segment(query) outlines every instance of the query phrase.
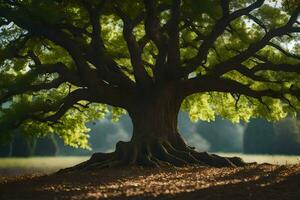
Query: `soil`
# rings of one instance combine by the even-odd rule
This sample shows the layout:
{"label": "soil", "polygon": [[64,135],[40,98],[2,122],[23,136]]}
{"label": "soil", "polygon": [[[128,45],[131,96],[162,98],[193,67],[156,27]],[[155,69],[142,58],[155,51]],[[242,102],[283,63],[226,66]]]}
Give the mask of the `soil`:
{"label": "soil", "polygon": [[37,175],[31,175],[12,177],[0,177],[0,200],[27,200],[31,199],[56,200],[117,199],[188,199],[214,200],[221,199],[247,200],[249,199],[296,200],[300,200],[300,165],[278,165],[262,164],[260,165],[252,165],[244,167],[220,168],[190,166],[192,167],[153,169],[145,169],[136,167],[126,168],[105,169],[94,171],[81,172],[65,174]]}

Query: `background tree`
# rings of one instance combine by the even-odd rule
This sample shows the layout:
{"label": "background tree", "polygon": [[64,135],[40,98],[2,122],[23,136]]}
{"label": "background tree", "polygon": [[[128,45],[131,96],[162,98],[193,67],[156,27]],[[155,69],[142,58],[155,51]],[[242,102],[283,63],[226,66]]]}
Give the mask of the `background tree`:
{"label": "background tree", "polygon": [[174,164],[179,165],[190,163],[215,166],[231,166],[244,164],[239,158],[226,158],[197,152],[186,145],[177,130],[177,115],[180,109],[188,110],[193,120],[203,119],[213,120],[216,114],[234,121],[247,120],[251,117],[264,117],[270,120],[277,120],[289,114],[295,115],[299,108],[300,87],[299,78],[299,36],[300,28],[298,19],[300,8],[298,1],[286,0],[281,1],[207,0],[202,1],[182,0],[145,0],[141,1],[69,0],[62,1],[30,0],[0,0],[1,32],[1,61],[0,82],[1,102],[5,104],[1,111],[1,136],[12,128],[21,127],[26,134],[55,132],[65,139],[66,143],[78,146],[87,146],[85,122],[103,117],[109,110],[105,105],[113,105],[112,111],[117,116],[127,110],[133,122],[133,135],[130,142],[119,142],[116,146],[116,151],[110,154],[96,154],[88,161],[79,165],[75,169],[136,164],[154,166]]}
{"label": "background tree", "polygon": [[245,131],[244,140],[244,153],[257,154],[270,154],[289,155],[287,154],[294,155],[299,154],[300,150],[300,137],[299,122],[294,118],[288,117],[275,123],[270,123],[266,121],[259,119],[251,120],[247,127]]}

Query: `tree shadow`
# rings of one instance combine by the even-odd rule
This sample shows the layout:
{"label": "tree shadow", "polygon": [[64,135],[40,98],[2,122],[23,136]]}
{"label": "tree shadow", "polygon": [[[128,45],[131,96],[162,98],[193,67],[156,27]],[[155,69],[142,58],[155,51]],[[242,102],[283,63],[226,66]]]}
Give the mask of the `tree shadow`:
{"label": "tree shadow", "polygon": [[[62,199],[70,199],[75,196],[81,197],[88,193],[92,189],[90,188],[99,187],[115,182],[121,183],[123,179],[124,180],[130,181],[131,179],[135,179],[140,176],[154,175],[160,171],[159,169],[151,169],[147,170],[140,168],[131,168],[126,168],[103,169],[99,171],[78,172],[66,174],[54,174],[39,176],[24,176],[17,179],[8,179],[8,181],[4,181],[0,182],[0,200],[4,199],[7,200],[24,200],[41,199],[45,200]],[[168,169],[173,171],[176,169]]]}
{"label": "tree shadow", "polygon": [[[249,168],[241,168],[224,176],[216,177],[216,182],[221,183],[221,185],[210,186],[205,188],[196,189],[195,191],[178,193],[173,195],[159,195],[155,197],[150,193],[145,193],[133,196],[126,197],[124,190],[122,194],[122,184],[126,181],[133,181],[139,179],[140,177],[157,176],[162,172],[166,172],[171,174],[176,173],[176,169],[169,169],[161,171],[157,169],[153,170],[131,169],[133,168],[123,169],[105,169],[100,172],[76,173],[60,175],[52,175],[36,177],[26,177],[4,183],[0,183],[0,199],[18,200],[41,199],[46,200],[55,199],[59,200],[70,199],[99,199],[104,196],[97,196],[97,191],[102,192],[101,188],[108,186],[109,192],[114,192],[117,194],[107,197],[112,200],[123,199],[173,199],[177,200],[188,199],[214,200],[223,199],[246,200],[263,200],[268,199],[277,200],[296,200],[300,199],[300,174],[298,169],[294,174],[287,171],[292,169],[285,166],[272,168],[272,170],[267,171],[268,167],[260,165]],[[91,192],[96,195],[92,196],[88,196]],[[225,183],[229,180],[229,185]],[[234,184],[232,180],[237,180]]]}
{"label": "tree shadow", "polygon": [[[249,170],[245,175],[242,170],[235,174],[229,175],[238,178],[242,179],[248,176],[247,174],[252,175],[259,176],[259,178],[255,180],[246,182],[239,182],[235,184],[228,184],[205,188],[193,191],[194,192],[187,192],[181,193],[174,195],[169,196],[165,195],[160,196],[156,199],[173,199],[177,200],[186,199],[217,200],[222,199],[247,200],[266,200],[270,199],[275,200],[300,200],[300,192],[299,188],[300,184],[300,173],[291,174],[290,176],[279,179],[281,173],[285,173],[286,167],[282,166],[275,170],[270,173],[263,174],[262,171],[257,172],[259,167]],[[222,177],[219,181],[227,179],[231,177]]]}

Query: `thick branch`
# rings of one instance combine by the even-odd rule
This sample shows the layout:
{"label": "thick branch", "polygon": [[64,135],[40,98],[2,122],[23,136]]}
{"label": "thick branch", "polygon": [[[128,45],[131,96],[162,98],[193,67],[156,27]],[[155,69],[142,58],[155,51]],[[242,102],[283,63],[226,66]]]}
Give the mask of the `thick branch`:
{"label": "thick branch", "polygon": [[204,76],[200,78],[194,78],[188,81],[185,81],[183,89],[185,92],[184,91],[184,96],[188,96],[195,93],[204,92],[217,92],[232,93],[244,95],[255,98],[260,99],[263,97],[270,97],[279,99],[283,99],[283,95],[286,94],[291,94],[295,96],[300,97],[300,91],[294,90],[295,91],[290,90],[284,91],[277,91],[269,89],[261,90],[256,90],[252,89],[248,86],[233,80],[221,78],[216,78],[208,76]]}
{"label": "thick branch", "polygon": [[48,122],[48,121],[56,123],[64,114],[78,102],[84,100],[90,101],[90,95],[88,90],[86,89],[79,89],[70,93],[63,101],[63,103],[55,113],[55,114],[49,116],[44,118],[40,118],[36,116],[31,117],[41,122]]}
{"label": "thick branch", "polygon": [[228,16],[229,14],[229,6],[230,0],[220,0],[220,3],[222,8],[223,16]]}
{"label": "thick branch", "polygon": [[267,45],[269,44],[270,40],[276,37],[295,32],[300,32],[300,28],[299,27],[295,27],[291,26],[295,23],[294,14],[295,16],[295,12],[298,16],[300,12],[300,7],[299,5],[297,9],[295,9],[295,10],[287,24],[281,27],[271,30],[265,34],[265,36],[259,41],[251,44],[246,50],[231,58],[226,61],[215,66],[212,72],[215,76],[220,76],[225,73],[232,70],[234,66],[239,65],[243,62],[252,57],[256,55],[256,53]]}
{"label": "thick branch", "polygon": [[[45,37],[57,44],[66,49],[72,57],[75,62],[79,72],[84,77],[88,77],[87,71],[88,67],[82,58],[83,53],[81,51],[82,47],[78,45],[78,43],[69,37],[68,34],[51,25],[47,24],[44,22],[39,22],[35,19],[31,19],[30,13],[26,9],[20,8],[9,9],[0,7],[0,12],[2,16],[13,22],[22,28],[29,31],[33,35]],[[20,15],[21,12],[24,15]]]}
{"label": "thick branch", "polygon": [[193,33],[197,34],[197,39],[195,40],[205,40],[206,38],[206,37],[203,33],[202,34],[193,22],[192,20],[187,17],[183,17],[182,15],[183,19],[184,23],[185,23],[184,27],[186,27],[190,29],[190,31],[195,32]]}
{"label": "thick branch", "polygon": [[[86,55],[87,49],[71,38],[68,34],[63,31],[59,29],[59,24],[58,26],[50,25],[44,22],[40,22],[35,19],[33,20],[30,15],[26,9],[20,8],[11,9],[7,8],[0,8],[0,15],[5,17],[16,24],[20,27],[29,31],[33,35],[46,38],[50,40],[60,46],[66,49],[71,56],[74,61],[76,65],[77,70],[82,82],[86,85],[93,88],[95,83],[90,79],[91,75],[94,77],[93,81],[97,78],[99,83],[101,78],[107,82],[120,87],[129,87],[133,84],[126,75],[125,76],[112,60],[103,63],[103,65],[110,66],[110,70],[105,73],[100,72],[101,77],[95,77],[94,72],[89,65],[87,61]],[[23,13],[22,17],[19,17],[19,12]]]}
{"label": "thick branch", "polygon": [[[14,85],[6,92],[0,95],[0,104],[6,101],[13,96],[18,95],[29,92],[37,92],[43,90],[47,90],[59,87],[62,83],[68,82],[78,87],[82,87],[84,85],[79,76],[74,72],[68,69],[63,63],[49,64],[42,64],[38,57],[32,52],[30,54],[36,65],[30,67],[33,69],[25,75],[21,77],[14,81]],[[39,75],[51,74],[56,73],[60,76],[58,78],[51,81],[52,82],[48,82],[37,84],[31,84],[36,80]],[[16,87],[16,85],[20,85],[20,87]]]}
{"label": "thick branch", "polygon": [[266,33],[268,31],[268,29],[264,23],[256,17],[251,14],[247,14],[246,16],[250,19],[252,20],[258,25],[262,28],[263,28]]}
{"label": "thick branch", "polygon": [[61,84],[65,82],[65,80],[61,78],[59,78],[50,82],[33,85],[24,85],[20,88],[13,87],[8,91],[7,92],[0,95],[0,104],[1,104],[7,101],[11,98],[16,95],[23,94],[29,92],[37,92],[43,90],[47,90],[55,88],[58,88]]}
{"label": "thick branch", "polygon": [[[181,0],[173,0],[171,8],[171,18],[168,22],[167,28],[169,37],[168,44],[168,54],[167,67],[171,69],[171,73],[173,71],[176,73],[180,66],[180,51],[179,38],[179,34],[180,30],[179,29],[180,17],[181,11],[180,13]],[[173,74],[169,74],[170,77]]]}
{"label": "thick branch", "polygon": [[256,72],[269,70],[279,72],[279,71],[284,72],[294,72],[300,74],[300,64],[296,65],[286,64],[279,64],[265,63],[261,63],[256,65],[252,68],[250,70],[255,73]]}
{"label": "thick branch", "polygon": [[106,2],[105,0],[101,0],[96,6],[91,4],[91,2],[86,1],[82,0],[82,4],[85,8],[89,14],[90,22],[93,28],[93,31],[91,35],[91,39],[90,48],[88,51],[88,56],[87,56],[90,61],[97,69],[99,77],[100,78],[111,84],[116,85],[120,87],[124,87],[129,88],[133,86],[133,82],[123,73],[121,69],[114,60],[106,56],[106,48],[102,36],[101,37],[102,26],[100,22],[100,18],[102,13],[102,10]]}
{"label": "thick branch", "polygon": [[92,26],[93,30],[92,35],[92,39],[91,44],[93,51],[94,51],[99,54],[102,54],[102,52],[105,47],[104,48],[104,43],[101,36],[101,29],[102,27],[100,21],[101,10],[105,3],[105,1],[103,0],[101,2],[100,0],[100,5],[96,8],[94,7],[88,2],[83,3],[89,14],[90,22]]}
{"label": "thick branch", "polygon": [[135,20],[131,20],[129,16],[124,13],[121,9],[119,5],[114,6],[116,14],[122,19],[124,25],[123,26],[123,35],[127,44],[129,51],[131,59],[131,63],[133,67],[135,79],[138,85],[147,85],[152,82],[151,78],[148,74],[143,64],[142,57],[142,49],[136,39],[133,33],[133,30],[135,27],[139,22],[138,18]]}
{"label": "thick branch", "polygon": [[156,46],[157,47],[159,52],[156,61],[154,73],[154,76],[157,81],[160,81],[166,77],[167,77],[167,73],[165,69],[166,63],[165,63],[167,55],[168,48],[168,44],[166,43],[167,39],[164,35],[163,32],[158,16],[159,14],[157,11],[156,1],[152,0],[144,0],[144,3],[146,11],[146,17],[144,22],[145,24],[145,31],[148,38],[153,41]]}
{"label": "thick branch", "polygon": [[243,75],[255,81],[263,82],[276,83],[281,81],[273,81],[262,77],[255,74],[255,71],[252,70],[243,65],[239,65],[241,66],[236,66],[235,69],[237,71]]}
{"label": "thick branch", "polygon": [[283,49],[280,45],[270,42],[269,41],[268,45],[271,46],[279,51],[285,55],[285,56],[299,60],[300,60],[300,55],[296,55],[289,52]]}
{"label": "thick branch", "polygon": [[224,12],[222,17],[217,21],[212,31],[208,37],[204,40],[199,49],[197,55],[193,58],[187,63],[187,67],[183,68],[182,76],[184,77],[188,75],[190,73],[194,71],[202,64],[206,62],[207,56],[210,48],[212,48],[214,43],[217,39],[220,35],[221,36],[232,21],[244,15],[248,14],[252,11],[260,7],[264,2],[264,0],[257,0],[256,2],[245,8],[236,11],[228,15],[227,7],[228,1],[226,4],[226,1],[222,3],[223,12]]}
{"label": "thick branch", "polygon": [[159,47],[162,39],[161,28],[159,20],[157,15],[156,4],[154,0],[144,0],[145,7],[146,9],[145,28],[147,34],[150,39]]}

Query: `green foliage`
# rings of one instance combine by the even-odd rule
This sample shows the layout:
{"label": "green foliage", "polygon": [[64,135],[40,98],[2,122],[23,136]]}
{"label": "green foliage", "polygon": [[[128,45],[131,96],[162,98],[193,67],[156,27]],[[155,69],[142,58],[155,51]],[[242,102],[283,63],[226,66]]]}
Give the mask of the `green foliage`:
{"label": "green foliage", "polygon": [[64,140],[65,144],[72,146],[72,147],[90,149],[89,145],[88,140],[90,129],[86,127],[86,123],[90,121],[99,120],[104,118],[108,111],[106,106],[102,105],[92,104],[89,109],[85,109],[81,111],[75,109],[71,109],[61,118],[60,123],[56,124],[51,124],[39,123],[32,121],[28,120],[22,124],[21,129],[23,134],[30,137],[42,137],[48,134],[55,133]]}
{"label": "green foliage", "polygon": [[[22,121],[20,128],[25,135],[32,137],[55,133],[64,139],[65,143],[75,147],[88,148],[88,139],[86,133],[90,131],[86,126],[86,122],[102,119],[108,112],[112,112],[112,120],[117,121],[121,115],[127,113],[123,109],[100,104],[91,104],[87,107],[78,105],[72,108],[61,118],[60,123],[55,124],[38,122],[30,117],[28,113],[34,113],[40,116],[47,117],[59,110],[61,103],[68,94],[78,88],[70,83],[65,83],[54,89],[35,91],[27,91],[21,94],[14,95],[3,103],[0,109],[0,131],[9,133],[0,135],[0,141],[8,140],[13,133],[10,129]],[[69,71],[76,68],[73,60],[67,50],[45,38],[27,34],[28,32],[0,17],[0,100],[6,92],[16,93],[27,85],[33,86],[42,83],[49,83],[58,78],[58,73],[49,73],[39,74],[33,60],[26,55],[32,51],[43,64],[63,63]],[[207,92],[192,95],[183,102],[182,109],[188,112],[193,121],[201,120],[212,121],[217,116],[229,119],[234,122],[247,121],[252,117],[262,117],[275,121],[290,115],[296,115],[296,109],[300,109],[299,101],[293,96],[285,95],[287,102],[265,97],[257,99],[243,95],[225,93]],[[75,1],[22,0],[16,2],[25,9],[17,9],[13,6],[9,6],[17,16],[18,22],[22,23],[27,19],[31,19],[51,28],[68,25],[75,29],[83,30],[84,33],[75,34],[66,30],[62,31],[87,51],[94,51],[88,48],[93,30],[86,7],[85,1]],[[231,31],[227,30],[214,42],[214,47],[209,52],[206,62],[191,75],[206,74],[205,69],[212,69],[218,64],[235,56],[263,37],[265,32],[259,25],[250,20],[247,15],[230,22]],[[217,20],[222,17],[222,9],[218,0],[182,0],[181,14],[193,22],[199,33],[187,28],[182,28],[184,23],[180,24],[180,53],[183,61],[194,57],[201,43],[198,39],[199,34],[205,37],[210,34]],[[109,1],[102,9],[99,21],[102,25],[101,34],[106,51],[104,55],[97,55],[106,61],[111,59],[119,64],[127,77],[134,81],[132,65],[128,48],[122,32],[124,24],[114,11],[113,1]],[[268,83],[254,80],[237,71],[231,71],[222,77],[247,85],[254,90],[272,89],[278,91],[287,90],[293,87],[300,88],[299,74],[267,71],[255,73],[260,77],[270,80]],[[281,26],[286,23],[290,14],[297,5],[298,1],[287,1],[270,1],[250,14],[263,21],[268,31]],[[256,53],[276,64],[288,63],[299,64],[296,59],[289,58],[281,52],[269,46]],[[153,78],[153,72],[152,68],[155,63],[159,48],[151,41],[145,44],[141,57],[146,64],[146,71]],[[125,1],[117,1],[120,8],[132,19],[136,18],[144,8],[143,1],[123,0]],[[284,46],[293,53],[300,53],[299,34],[292,37],[275,38],[271,42]],[[230,8],[231,12],[248,6],[255,1],[237,0],[231,1]],[[133,34],[138,41],[145,36],[145,25],[143,21],[134,28]],[[170,16],[170,11],[164,11],[158,15],[161,25],[165,25]],[[251,58],[243,63],[247,69],[252,69],[255,64],[260,61],[256,58]],[[100,1],[88,1],[98,9]],[[171,0],[160,0],[159,3],[170,5]],[[0,8],[8,6],[4,1],[0,1]],[[83,106],[89,102],[80,102]],[[279,85],[278,81],[285,81]]]}
{"label": "green foliage", "polygon": [[116,107],[112,107],[111,112],[112,116],[110,117],[112,117],[112,121],[114,122],[118,122],[121,116],[127,113],[126,112],[124,109]]}

